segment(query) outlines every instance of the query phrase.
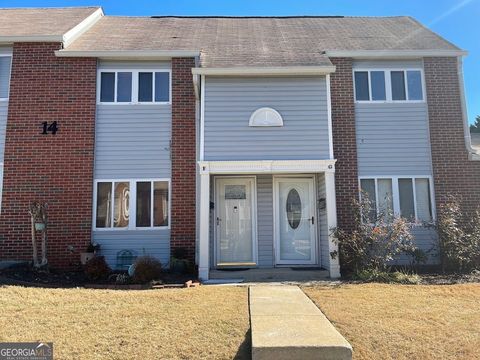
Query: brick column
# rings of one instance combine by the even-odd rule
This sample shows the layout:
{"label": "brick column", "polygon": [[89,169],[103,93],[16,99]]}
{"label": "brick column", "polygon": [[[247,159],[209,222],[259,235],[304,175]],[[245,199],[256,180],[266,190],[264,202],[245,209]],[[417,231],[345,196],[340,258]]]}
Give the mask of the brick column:
{"label": "brick column", "polygon": [[351,228],[353,221],[353,213],[351,203],[353,199],[358,198],[358,191],[357,149],[356,142],[355,113],[353,84],[352,67],[352,59],[348,58],[330,58],[331,62],[336,66],[336,72],[331,75],[331,92],[333,135],[334,158],[337,159],[335,177],[337,208],[337,222],[339,227],[346,229]]}
{"label": "brick column", "polygon": [[[6,133],[2,203],[0,222],[0,259],[18,259],[31,260],[32,255],[30,221],[28,206],[31,201],[47,202],[49,206],[48,249],[48,258],[51,266],[66,268],[79,264],[79,252],[84,252],[91,238],[92,200],[93,180],[96,77],[96,58],[68,59],[55,57],[54,52],[62,47],[60,43],[15,43],[13,49],[12,69]],[[42,135],[42,122],[51,123],[57,121],[59,130],[55,135]]]}
{"label": "brick column", "polygon": [[465,145],[460,86],[458,75],[457,58],[453,57],[445,57],[443,58],[424,58],[424,67],[429,115],[430,136],[436,201],[437,207],[443,202],[448,194],[456,195],[460,197],[467,210],[473,212],[480,204],[480,161],[469,161]]}
{"label": "brick column", "polygon": [[171,228],[171,250],[178,248],[184,248],[187,252],[189,258],[193,263],[195,255],[196,221],[196,153],[195,96],[191,68],[195,67],[195,60],[191,58],[173,58],[172,63],[172,144],[171,148],[172,160]]}

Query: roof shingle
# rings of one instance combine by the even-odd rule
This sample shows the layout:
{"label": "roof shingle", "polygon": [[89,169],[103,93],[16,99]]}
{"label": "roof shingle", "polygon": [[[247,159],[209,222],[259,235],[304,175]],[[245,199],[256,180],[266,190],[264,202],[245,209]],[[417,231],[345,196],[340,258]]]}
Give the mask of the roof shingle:
{"label": "roof shingle", "polygon": [[201,67],[232,67],[255,66],[263,67],[288,66],[315,66],[330,64],[323,52],[327,50],[460,50],[410,17],[228,17],[119,17],[105,16],[69,47],[65,51],[108,51],[131,50],[201,50]]}

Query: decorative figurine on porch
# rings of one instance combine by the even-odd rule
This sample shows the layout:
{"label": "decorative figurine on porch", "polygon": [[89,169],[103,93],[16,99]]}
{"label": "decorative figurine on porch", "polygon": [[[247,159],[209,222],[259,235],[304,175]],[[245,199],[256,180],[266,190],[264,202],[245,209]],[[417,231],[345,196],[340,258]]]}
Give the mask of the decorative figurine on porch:
{"label": "decorative figurine on porch", "polygon": [[[33,257],[33,267],[36,269],[46,268],[48,262],[47,259],[47,227],[48,221],[47,210],[48,206],[46,203],[34,202],[29,205],[29,213],[31,217],[31,233],[32,237]],[[41,248],[42,253],[41,256],[41,260],[39,263],[37,249],[36,232],[40,230],[42,239]]]}

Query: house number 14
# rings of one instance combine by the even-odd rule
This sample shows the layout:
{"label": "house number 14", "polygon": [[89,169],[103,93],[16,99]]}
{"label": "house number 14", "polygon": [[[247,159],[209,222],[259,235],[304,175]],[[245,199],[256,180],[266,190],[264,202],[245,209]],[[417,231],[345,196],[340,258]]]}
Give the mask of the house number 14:
{"label": "house number 14", "polygon": [[43,131],[42,134],[47,135],[50,133],[50,134],[55,135],[58,130],[57,122],[55,121],[50,124],[48,122],[44,122],[42,123],[43,127]]}

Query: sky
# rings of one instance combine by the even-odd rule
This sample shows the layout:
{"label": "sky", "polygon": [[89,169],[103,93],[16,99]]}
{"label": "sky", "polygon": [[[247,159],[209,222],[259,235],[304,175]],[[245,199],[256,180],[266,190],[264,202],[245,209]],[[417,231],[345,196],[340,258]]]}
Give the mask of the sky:
{"label": "sky", "polygon": [[469,121],[473,122],[476,116],[480,115],[480,0],[335,0],[192,0],[165,0],[149,1],[139,0],[131,1],[109,0],[72,1],[30,0],[0,0],[0,7],[53,7],[97,5],[102,6],[106,15],[148,16],[155,15],[214,15],[239,16],[332,15],[359,16],[384,16],[407,15],[412,16],[434,31],[461,48],[468,51],[469,55],[464,59],[464,69]]}

